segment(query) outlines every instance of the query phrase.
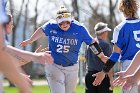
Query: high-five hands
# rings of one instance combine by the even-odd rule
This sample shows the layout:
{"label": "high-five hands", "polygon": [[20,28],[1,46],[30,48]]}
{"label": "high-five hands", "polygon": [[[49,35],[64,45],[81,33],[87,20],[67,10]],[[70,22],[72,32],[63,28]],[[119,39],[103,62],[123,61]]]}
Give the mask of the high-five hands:
{"label": "high-five hands", "polygon": [[135,79],[134,75],[129,75],[124,77],[125,71],[121,71],[114,74],[119,76],[113,81],[113,86],[120,86],[124,88],[125,89],[129,89],[130,91],[133,87],[135,83]]}

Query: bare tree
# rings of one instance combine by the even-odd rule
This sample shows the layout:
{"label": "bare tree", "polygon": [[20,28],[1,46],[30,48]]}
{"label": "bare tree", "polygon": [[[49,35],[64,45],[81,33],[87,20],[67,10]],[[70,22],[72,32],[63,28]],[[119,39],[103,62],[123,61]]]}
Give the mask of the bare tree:
{"label": "bare tree", "polygon": [[113,27],[118,23],[116,19],[116,16],[114,11],[117,5],[118,0],[116,0],[115,4],[113,6],[112,0],[109,0],[109,6],[110,16],[110,20],[109,21],[110,25],[113,25],[110,27]]}
{"label": "bare tree", "polygon": [[[27,22],[28,16],[27,18],[28,14],[28,10],[29,0],[28,0],[25,6],[25,13],[23,14],[25,14],[24,18],[24,22],[23,33],[23,40],[27,39],[26,38],[26,32],[27,26]],[[25,47],[22,49],[26,50],[26,47]]]}
{"label": "bare tree", "polygon": [[[37,25],[37,21],[39,13],[38,8],[38,4],[39,0],[36,0],[35,9],[35,16],[33,21],[34,25],[33,23],[34,26],[33,31],[35,31],[36,30],[38,26]],[[37,45],[37,41],[35,41],[32,46],[32,51],[34,51],[36,49]]]}
{"label": "bare tree", "polygon": [[13,16],[14,21],[14,25],[12,37],[12,46],[15,46],[16,36],[16,32],[20,19],[23,9],[24,5],[24,0],[22,0],[22,5],[20,6],[20,10],[18,14],[16,16],[14,13],[15,10],[14,5],[15,7],[13,0],[9,0],[10,4],[10,9],[11,13]]}
{"label": "bare tree", "polygon": [[78,1],[76,0],[72,0],[72,2],[73,12],[72,12],[76,20],[79,21],[79,14]]}
{"label": "bare tree", "polygon": [[[116,15],[114,10],[116,9],[116,6],[118,2],[118,0],[115,0],[117,1],[113,4],[112,0],[108,0],[108,2],[109,6],[106,5],[102,2],[97,2],[97,5],[95,6],[91,5],[91,3],[92,2],[88,1],[88,4],[92,11],[92,15],[90,19],[89,17],[89,24],[90,22],[89,27],[91,28],[89,28],[92,34],[94,34],[94,29],[93,29],[95,24],[98,22],[102,21],[103,22],[108,23],[110,28],[113,29],[118,23],[117,19],[116,18],[117,15]],[[106,12],[103,12],[105,11],[101,9],[105,9],[104,8],[108,9],[109,14],[107,16]],[[109,41],[112,37],[112,34],[113,33],[109,34]],[[99,12],[100,9],[101,12]]]}
{"label": "bare tree", "polygon": [[[113,6],[112,0],[109,0],[109,9],[110,13],[109,18],[109,22],[108,22],[110,26],[111,29],[113,30],[116,25],[118,24],[118,22],[116,18],[116,16],[114,11],[117,5],[118,0],[116,0],[115,4]],[[109,39],[110,41],[112,37],[112,33],[114,32],[110,33],[109,34]]]}
{"label": "bare tree", "polygon": [[[23,26],[24,24],[23,29],[23,40],[26,40],[26,33],[28,22],[28,15],[29,11],[28,10],[29,0],[27,0],[27,3],[25,5],[25,12],[23,18],[24,16],[24,22]],[[32,63],[29,63],[21,67],[24,69],[25,73],[30,74],[32,77]],[[26,47],[23,47],[24,50],[26,50]]]}

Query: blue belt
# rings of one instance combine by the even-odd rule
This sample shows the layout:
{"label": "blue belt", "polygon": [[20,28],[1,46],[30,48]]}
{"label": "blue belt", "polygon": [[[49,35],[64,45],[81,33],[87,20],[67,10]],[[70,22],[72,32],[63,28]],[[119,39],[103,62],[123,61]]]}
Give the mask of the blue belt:
{"label": "blue belt", "polygon": [[64,67],[73,66],[74,64],[75,63],[63,64],[59,63],[55,63],[55,64],[60,65]]}

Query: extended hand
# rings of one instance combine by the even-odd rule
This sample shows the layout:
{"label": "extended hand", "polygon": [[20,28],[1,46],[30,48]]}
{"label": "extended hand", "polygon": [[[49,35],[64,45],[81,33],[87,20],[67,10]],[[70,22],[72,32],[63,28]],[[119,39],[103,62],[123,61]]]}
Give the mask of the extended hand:
{"label": "extended hand", "polygon": [[125,73],[125,71],[121,71],[114,74],[119,76],[114,80],[113,81],[113,86],[124,86],[125,82],[126,84],[126,79],[124,78],[123,77]]}
{"label": "extended hand", "polygon": [[125,76],[125,71],[120,71],[122,72],[117,72],[116,75],[120,75],[113,81],[113,86],[120,86],[124,88],[125,89],[129,89],[129,90],[134,86],[135,82],[134,76],[132,75]]}
{"label": "extended hand", "polygon": [[123,87],[124,89],[128,89],[131,90],[134,86],[136,83],[134,76],[128,76],[123,78],[126,78],[127,80]]}
{"label": "extended hand", "polygon": [[47,50],[49,50],[48,47],[44,48],[43,49],[41,44],[35,51],[35,53],[43,52],[50,53],[52,52]]}
{"label": "extended hand", "polygon": [[35,53],[35,56],[34,61],[40,61],[38,62],[42,64],[49,63],[47,64],[52,64],[54,60],[51,55],[51,54],[43,52],[39,52],[41,53]]}
{"label": "extended hand", "polygon": [[95,74],[93,74],[93,76],[97,76],[96,77],[93,83],[91,83],[95,86],[96,86],[100,85],[102,81],[105,77],[106,74],[102,71],[100,72],[99,72]]}
{"label": "extended hand", "polygon": [[20,45],[21,46],[23,47],[29,45],[27,44],[31,44],[31,40],[29,39],[26,40],[21,42]]}

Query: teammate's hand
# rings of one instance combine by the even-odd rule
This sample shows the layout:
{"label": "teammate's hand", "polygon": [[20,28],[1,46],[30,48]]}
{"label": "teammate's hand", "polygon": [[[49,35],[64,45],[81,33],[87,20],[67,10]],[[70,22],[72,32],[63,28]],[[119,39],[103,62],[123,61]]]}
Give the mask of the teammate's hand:
{"label": "teammate's hand", "polygon": [[125,76],[125,71],[120,71],[122,72],[118,72],[115,74],[119,75],[113,82],[113,86],[120,86],[124,88],[124,89],[128,89],[131,90],[135,83],[135,77],[132,75]]}
{"label": "teammate's hand", "polygon": [[125,82],[126,84],[126,79],[124,78],[123,77],[125,73],[125,71],[121,71],[114,74],[118,76],[114,81],[113,79],[113,86],[124,86]]}
{"label": "teammate's hand", "polygon": [[95,74],[91,75],[94,77],[95,75],[96,77],[93,83],[91,83],[95,86],[96,86],[100,85],[102,81],[105,77],[106,74],[102,71],[100,72],[99,72]]}
{"label": "teammate's hand", "polygon": [[30,76],[23,73],[19,73],[23,76],[24,79],[25,77],[25,81],[26,79],[29,83],[30,84],[32,85],[33,82],[30,78]]}
{"label": "teammate's hand", "polygon": [[38,52],[40,53],[34,53],[34,55],[35,55],[33,59],[34,61],[38,61],[39,63],[44,64],[49,63],[47,64],[52,64],[54,60],[50,53],[42,52]]}
{"label": "teammate's hand", "polygon": [[124,89],[128,89],[131,90],[134,86],[136,83],[134,76],[128,76],[123,78],[127,78],[125,79],[127,80],[123,87]]}
{"label": "teammate's hand", "polygon": [[21,42],[20,45],[21,46],[23,46],[21,47],[27,46],[27,45],[32,43],[30,39],[28,39],[26,40]]}
{"label": "teammate's hand", "polygon": [[41,44],[35,51],[35,53],[43,52],[50,53],[52,52],[47,50],[49,50],[48,47],[44,48],[43,49]]}

